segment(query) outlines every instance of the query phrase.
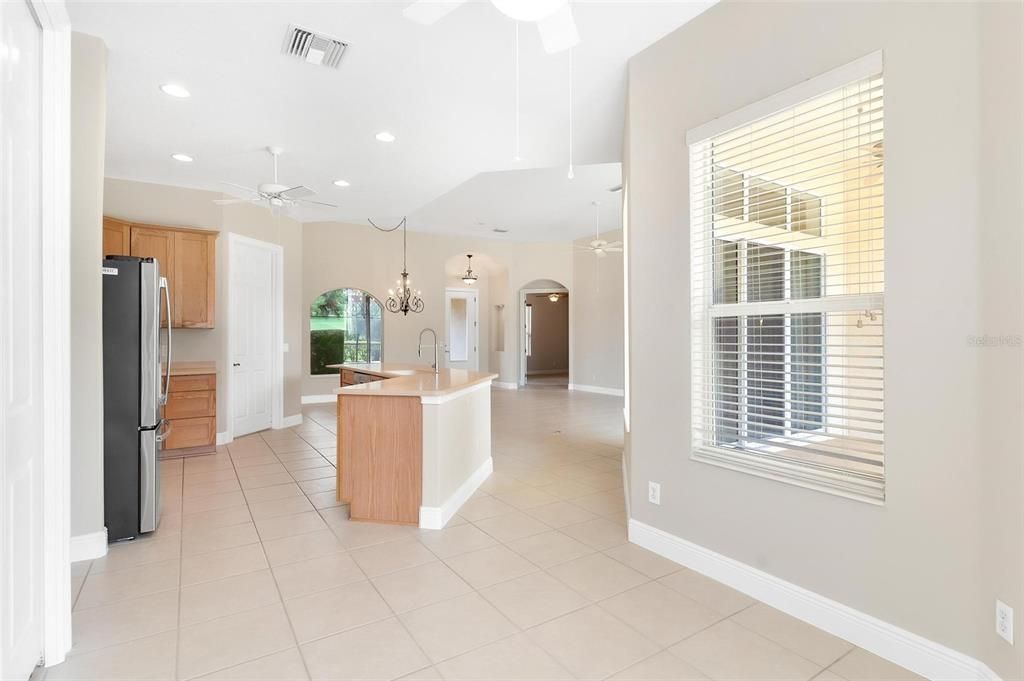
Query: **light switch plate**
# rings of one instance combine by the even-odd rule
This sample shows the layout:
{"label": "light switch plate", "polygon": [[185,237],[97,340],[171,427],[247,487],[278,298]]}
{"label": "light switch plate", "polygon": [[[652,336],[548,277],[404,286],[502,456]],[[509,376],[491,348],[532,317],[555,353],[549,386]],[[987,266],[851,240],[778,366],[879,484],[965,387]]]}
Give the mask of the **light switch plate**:
{"label": "light switch plate", "polygon": [[289,344],[287,343],[283,343],[282,348],[283,352],[285,353],[289,352]]}
{"label": "light switch plate", "polygon": [[655,482],[649,482],[649,493],[648,498],[650,503],[657,505],[660,505],[660,484]]}

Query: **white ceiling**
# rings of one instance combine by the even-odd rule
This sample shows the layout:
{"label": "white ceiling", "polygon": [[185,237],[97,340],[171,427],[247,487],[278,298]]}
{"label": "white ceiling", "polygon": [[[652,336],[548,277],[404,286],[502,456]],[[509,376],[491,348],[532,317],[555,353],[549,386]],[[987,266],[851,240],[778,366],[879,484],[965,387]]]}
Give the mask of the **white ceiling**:
{"label": "white ceiling", "polygon": [[[576,1],[572,5],[582,42],[574,51],[574,157],[578,187],[564,179],[568,158],[568,53],[546,55],[533,26],[520,27],[521,162],[514,162],[514,23],[485,1],[471,1],[431,27],[419,25],[402,17],[403,1],[350,2],[71,2],[73,28],[103,38],[109,48],[106,175],[113,177],[224,191],[223,180],[249,186],[270,180],[272,166],[264,146],[282,145],[281,182],[310,186],[338,209],[303,208],[299,219],[359,222],[410,214],[411,229],[494,236],[491,225],[511,228],[508,239],[565,238],[585,235],[593,224],[591,200],[608,198],[608,172],[620,159],[627,59],[704,10],[712,2]],[[310,65],[280,53],[287,25],[297,24],[350,43],[338,70]],[[181,83],[193,93],[190,99],[172,99],[159,91],[160,83]],[[388,145],[373,138],[381,129],[394,133],[398,140]],[[169,158],[180,151],[196,158],[186,165]],[[347,189],[331,185],[338,178],[352,183]],[[543,224],[546,210],[555,224]]]}
{"label": "white ceiling", "polygon": [[[409,218],[410,228],[444,231],[457,234],[535,241],[565,240],[594,235],[598,211],[600,211],[600,232],[621,228],[621,192],[608,191],[621,184],[621,165],[617,162],[576,167],[574,180],[568,180],[565,167],[541,169],[500,171],[480,173],[411,214]],[[505,228],[510,230],[508,234],[495,234],[493,228]]]}

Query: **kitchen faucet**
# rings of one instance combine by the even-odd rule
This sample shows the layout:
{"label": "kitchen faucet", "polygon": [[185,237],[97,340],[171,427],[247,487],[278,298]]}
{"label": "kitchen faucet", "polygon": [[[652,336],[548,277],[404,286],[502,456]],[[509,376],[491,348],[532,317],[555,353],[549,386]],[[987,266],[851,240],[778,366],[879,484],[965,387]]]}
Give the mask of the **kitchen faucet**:
{"label": "kitchen faucet", "polygon": [[439,373],[438,364],[438,354],[437,350],[438,348],[436,332],[431,328],[425,328],[420,331],[418,342],[418,352],[417,350],[418,357],[422,357],[422,351],[423,345],[422,340],[424,333],[429,331],[433,337],[434,360],[432,366],[435,374]]}

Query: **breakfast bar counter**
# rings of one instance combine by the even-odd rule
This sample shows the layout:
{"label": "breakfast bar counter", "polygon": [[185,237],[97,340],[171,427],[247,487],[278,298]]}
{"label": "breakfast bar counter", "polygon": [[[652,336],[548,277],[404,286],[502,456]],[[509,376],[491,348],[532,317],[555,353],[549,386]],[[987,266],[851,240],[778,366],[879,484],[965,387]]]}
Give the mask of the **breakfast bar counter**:
{"label": "breakfast bar counter", "polygon": [[349,503],[351,519],[414,524],[424,528],[441,529],[492,472],[490,410],[490,385],[496,374],[444,368],[436,372],[426,366],[371,363],[337,364],[343,386],[337,389],[338,441],[338,500]]}

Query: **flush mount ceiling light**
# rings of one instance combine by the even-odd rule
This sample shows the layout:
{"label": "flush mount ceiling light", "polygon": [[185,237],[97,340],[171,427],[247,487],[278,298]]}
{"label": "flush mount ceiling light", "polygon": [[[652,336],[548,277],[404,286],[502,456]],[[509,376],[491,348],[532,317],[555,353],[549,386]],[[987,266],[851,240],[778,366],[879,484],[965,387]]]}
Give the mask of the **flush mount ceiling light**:
{"label": "flush mount ceiling light", "polygon": [[338,179],[333,182],[334,185],[340,187],[349,187],[350,183],[347,181],[342,179]]}
{"label": "flush mount ceiling light", "polygon": [[388,290],[388,297],[385,303],[385,308],[392,313],[400,312],[407,316],[409,312],[419,313],[423,311],[424,307],[420,289],[413,291],[406,264],[407,244],[407,221],[404,217],[398,224],[390,228],[382,228],[375,224],[372,220],[368,220],[369,224],[376,229],[383,232],[392,232],[400,228],[403,230],[403,267],[400,277],[396,282],[397,288]]}
{"label": "flush mount ceiling light", "polygon": [[382,142],[389,143],[394,142],[396,138],[393,134],[387,131],[381,131],[375,135],[377,140]]}
{"label": "flush mount ceiling light", "polygon": [[171,83],[160,85],[160,90],[166,95],[177,98],[190,98],[190,92],[183,86]]}
{"label": "flush mount ceiling light", "polygon": [[552,293],[548,295],[548,299],[553,303],[557,303],[560,298],[560,294],[556,293]]}
{"label": "flush mount ceiling light", "polygon": [[171,154],[171,158],[179,162],[186,163],[191,163],[194,159],[190,156],[186,154],[180,153]]}
{"label": "flush mount ceiling light", "polygon": [[467,285],[472,285],[478,280],[478,276],[474,274],[471,268],[471,262],[472,254],[467,254],[467,270],[462,276],[462,282]]}

